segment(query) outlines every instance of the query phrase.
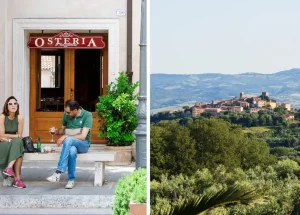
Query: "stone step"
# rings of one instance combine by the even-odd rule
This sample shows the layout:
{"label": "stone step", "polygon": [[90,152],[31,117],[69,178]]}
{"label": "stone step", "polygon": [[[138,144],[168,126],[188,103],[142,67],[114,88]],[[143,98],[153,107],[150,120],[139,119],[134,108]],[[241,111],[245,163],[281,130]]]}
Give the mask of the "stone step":
{"label": "stone step", "polygon": [[11,187],[2,187],[0,191],[0,206],[1,212],[3,209],[26,208],[51,208],[55,209],[66,208],[72,209],[76,208],[81,209],[96,208],[111,208],[113,201],[114,196],[109,188],[102,188],[87,186],[76,186],[72,189],[69,190],[64,188],[65,183],[46,184],[38,186],[32,186],[29,182],[26,189],[18,189]]}
{"label": "stone step", "polygon": [[[6,211],[8,209],[41,209],[45,208],[60,209],[110,209],[113,203],[114,193],[114,188],[120,177],[131,173],[134,169],[135,164],[128,166],[111,166],[105,168],[105,184],[101,187],[93,187],[94,168],[91,163],[83,162],[77,162],[75,187],[72,189],[66,189],[64,188],[67,182],[67,174],[62,174],[60,182],[54,183],[49,182],[45,179],[53,173],[57,165],[57,161],[38,162],[27,161],[23,163],[22,170],[22,177],[27,187],[24,189],[19,189],[12,187],[3,187],[2,182],[3,180],[0,173],[0,211]],[[35,213],[26,213],[30,215]],[[73,213],[77,215],[81,213]]]}
{"label": "stone step", "polygon": [[37,215],[35,214],[46,215],[50,214],[61,215],[79,214],[90,215],[112,215],[113,213],[113,211],[109,208],[102,209],[102,208],[95,209],[95,208],[89,209],[91,208],[85,209],[87,208],[79,209],[63,209],[43,208],[36,208],[32,209],[24,208],[26,209],[23,208],[19,209],[10,209],[0,210],[0,214],[24,214]]}

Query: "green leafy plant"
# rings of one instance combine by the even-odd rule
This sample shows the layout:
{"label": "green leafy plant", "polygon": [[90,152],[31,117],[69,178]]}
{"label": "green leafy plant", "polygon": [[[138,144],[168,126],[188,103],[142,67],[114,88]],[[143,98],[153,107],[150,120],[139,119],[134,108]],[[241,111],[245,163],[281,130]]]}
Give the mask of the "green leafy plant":
{"label": "green leafy plant", "polygon": [[128,83],[128,78],[124,72],[120,72],[118,77],[115,82],[111,82],[107,87],[107,95],[99,96],[99,101],[96,106],[96,114],[99,119],[100,123],[99,129],[98,136],[104,139],[108,140],[108,145],[123,146],[130,145],[134,142],[135,138],[133,132],[137,125],[136,109],[137,107],[136,100],[137,96],[134,92],[138,85],[138,81],[132,85]]}
{"label": "green leafy plant", "polygon": [[125,215],[129,214],[129,204],[130,200],[131,200],[138,203],[142,203],[146,202],[146,191],[147,187],[146,184],[147,178],[146,169],[142,168],[139,168],[139,169],[133,172],[129,175],[125,176],[120,179],[119,180],[115,188],[115,196],[113,205],[113,209],[114,215]]}
{"label": "green leafy plant", "polygon": [[183,202],[183,204],[177,205],[172,208],[163,208],[158,212],[154,215],[172,215],[191,214],[189,215],[205,214],[208,210],[216,207],[227,206],[231,206],[235,204],[243,204],[248,205],[259,200],[261,204],[263,201],[263,195],[260,193],[256,193],[257,189],[241,188],[237,186],[230,186],[230,187],[222,189],[218,191],[213,191],[201,196],[195,197],[192,198]]}
{"label": "green leafy plant", "polygon": [[[139,184],[136,185],[134,189],[131,196],[131,200],[136,203],[146,203],[147,191],[147,180],[140,180]],[[144,172],[146,172],[145,170]],[[144,174],[143,172],[142,174]]]}

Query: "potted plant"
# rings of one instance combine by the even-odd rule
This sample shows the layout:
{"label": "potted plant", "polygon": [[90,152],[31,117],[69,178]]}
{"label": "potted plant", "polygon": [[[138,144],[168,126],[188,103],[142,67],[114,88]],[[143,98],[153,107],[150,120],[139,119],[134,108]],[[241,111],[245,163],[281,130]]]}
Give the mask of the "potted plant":
{"label": "potted plant", "polygon": [[146,204],[147,194],[147,190],[146,177],[145,180],[139,180],[139,183],[135,186],[131,196],[130,204],[129,202],[130,215],[146,215]]}
{"label": "potted plant", "polygon": [[105,147],[106,150],[110,150],[117,151],[116,161],[112,162],[108,162],[108,164],[115,165],[127,165],[131,163],[131,159],[132,157],[131,153],[132,149],[131,145],[132,145],[135,139],[135,135],[133,133],[137,125],[137,119],[136,115],[137,103],[136,104],[137,93],[135,93],[135,90],[138,86],[138,82],[131,84],[128,83],[128,78],[124,72],[120,72],[118,77],[115,82],[111,82],[107,87],[107,94],[99,97],[99,101],[96,105],[96,114],[99,119],[100,123],[99,127],[98,136],[108,141]]}
{"label": "potted plant", "polygon": [[147,187],[147,176],[146,169],[140,167],[139,169],[124,177],[120,178],[115,188],[115,195],[114,199],[113,208],[114,215],[146,215],[146,209]]}

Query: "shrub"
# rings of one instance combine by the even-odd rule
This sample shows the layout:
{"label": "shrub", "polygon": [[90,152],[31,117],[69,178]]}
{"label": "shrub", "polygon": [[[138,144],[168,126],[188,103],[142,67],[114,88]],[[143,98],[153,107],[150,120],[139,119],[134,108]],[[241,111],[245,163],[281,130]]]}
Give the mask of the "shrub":
{"label": "shrub", "polygon": [[147,185],[146,187],[147,178],[146,169],[142,168],[139,168],[139,169],[133,172],[129,175],[120,178],[115,188],[115,196],[113,205],[113,209],[114,215],[128,215],[129,213],[129,204],[130,200],[137,201],[140,203],[146,202],[146,193]]}
{"label": "shrub", "polygon": [[98,136],[107,140],[108,140],[108,145],[130,145],[134,142],[135,138],[133,132],[137,126],[136,107],[137,109],[136,100],[137,96],[134,92],[138,86],[138,82],[134,84],[130,85],[128,82],[128,78],[124,72],[120,72],[118,77],[115,82],[111,82],[107,87],[107,95],[99,96],[99,102],[96,106],[97,117],[99,118],[101,122],[99,128]]}
{"label": "shrub", "polygon": [[147,180],[141,180],[140,179],[139,184],[136,185],[134,189],[131,196],[131,200],[136,203],[146,203],[147,195]]}
{"label": "shrub", "polygon": [[275,166],[275,170],[276,170],[278,174],[278,178],[279,177],[285,178],[289,176],[287,175],[293,175],[291,174],[299,175],[300,168],[297,162],[294,161],[289,159],[284,159],[286,160],[278,161],[278,162]]}

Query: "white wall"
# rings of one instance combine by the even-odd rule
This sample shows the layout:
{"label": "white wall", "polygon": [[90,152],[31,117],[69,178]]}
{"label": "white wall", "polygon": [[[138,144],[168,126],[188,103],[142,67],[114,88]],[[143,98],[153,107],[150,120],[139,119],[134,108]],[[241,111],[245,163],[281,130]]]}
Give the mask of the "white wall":
{"label": "white wall", "polygon": [[140,41],[140,35],[141,15],[141,0],[133,0],[134,3],[132,9],[132,20],[133,24],[132,31],[133,31],[132,36],[132,61],[132,67],[133,75],[132,79],[133,83],[137,81],[139,81],[139,73],[140,53],[140,45],[139,47]]}
{"label": "white wall", "polygon": [[[7,35],[6,26],[6,8],[7,0],[2,0],[1,4],[0,8],[0,93],[0,106],[1,110],[2,110],[2,106],[4,102],[4,98],[8,97],[7,96],[5,89],[8,85],[6,83],[6,77],[7,69],[6,71],[7,61],[7,57],[6,50],[7,52],[6,43],[6,38],[7,40],[6,33]],[[2,6],[3,4],[3,7],[1,7]]]}
{"label": "white wall", "polygon": [[[0,3],[0,92],[0,107],[2,107],[5,99],[13,93],[13,52],[12,42],[13,38],[13,19],[25,19],[32,18],[36,19],[41,18],[57,18],[91,19],[95,18],[99,19],[119,19],[119,71],[126,71],[127,45],[127,16],[116,16],[116,9],[127,9],[127,0],[43,0],[1,0]],[[133,9],[133,70],[133,82],[138,81],[139,77],[139,46],[140,24],[140,0],[133,0],[134,4]],[[27,59],[29,56],[23,56]],[[39,33],[42,31],[38,31],[35,33]],[[28,54],[25,50],[25,55]],[[26,34],[30,34],[27,31]]]}
{"label": "white wall", "polygon": [[51,72],[48,70],[42,70],[41,73],[41,87],[44,88],[50,88],[52,87],[53,89],[53,84],[52,84],[53,82],[51,78],[52,78]]}

